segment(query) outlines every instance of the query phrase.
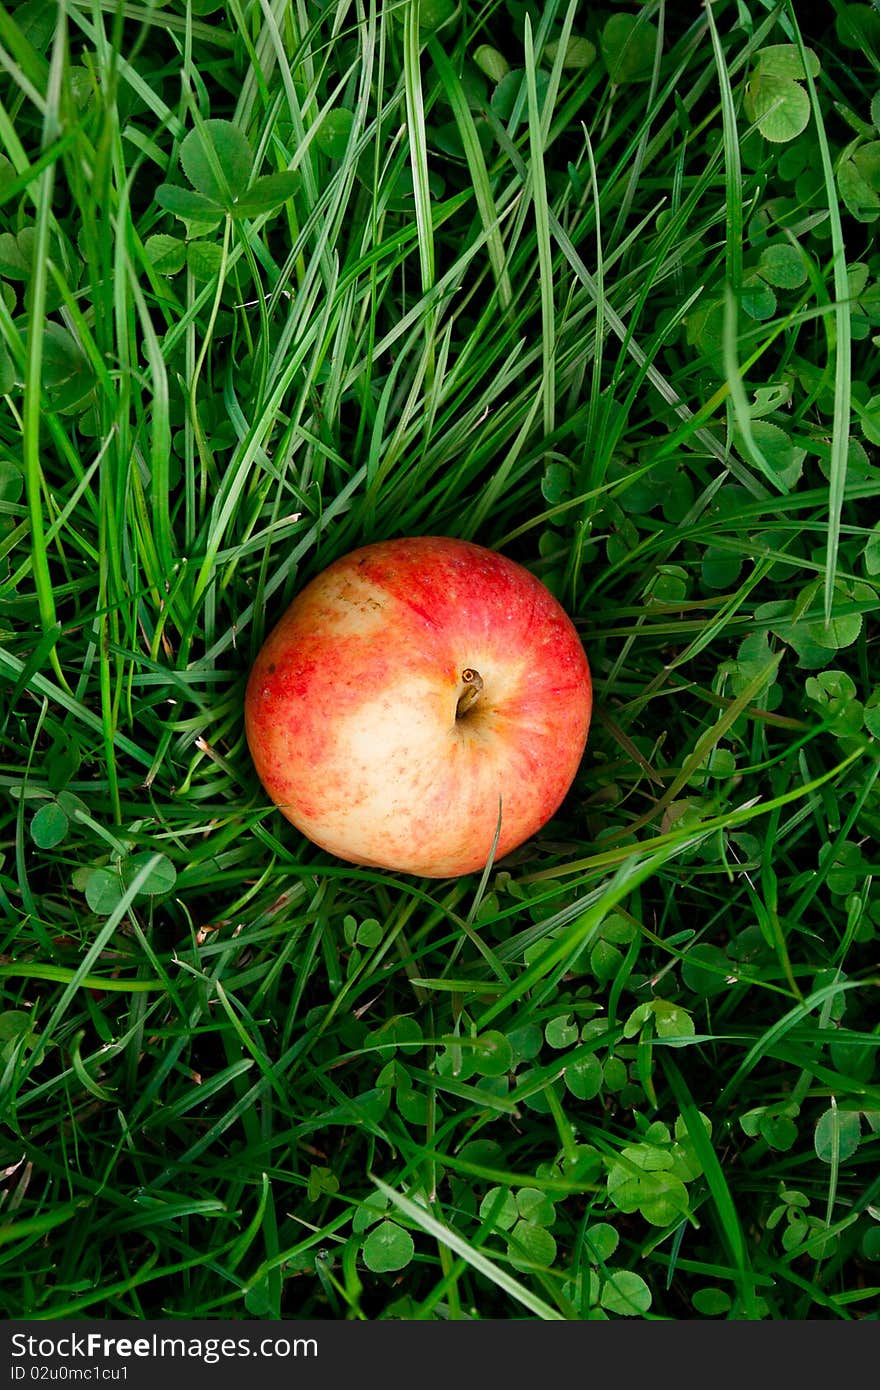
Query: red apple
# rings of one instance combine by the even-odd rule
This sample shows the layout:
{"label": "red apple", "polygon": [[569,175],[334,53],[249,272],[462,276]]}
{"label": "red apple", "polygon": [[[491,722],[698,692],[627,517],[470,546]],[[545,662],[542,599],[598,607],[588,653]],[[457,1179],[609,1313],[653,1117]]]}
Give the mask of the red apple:
{"label": "red apple", "polygon": [[311,581],[292,603],[263,645],[248,682],[245,705],[247,739],[257,772],[272,801],[295,826],[318,845],[346,861],[427,876],[450,878],[485,867],[501,817],[496,859],[530,838],[558,809],[580,764],[591,716],[592,690],[588,663],[573,624],[547,588],[526,569],[494,551],[453,538],[423,537],[376,542],[342,557]]}

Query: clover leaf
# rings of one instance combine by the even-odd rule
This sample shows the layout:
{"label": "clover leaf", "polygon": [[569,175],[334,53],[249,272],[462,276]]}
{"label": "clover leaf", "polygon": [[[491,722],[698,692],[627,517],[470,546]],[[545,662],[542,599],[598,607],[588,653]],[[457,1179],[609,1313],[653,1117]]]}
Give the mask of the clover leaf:
{"label": "clover leaf", "polygon": [[293,194],[299,186],[299,178],[295,171],[287,170],[264,176],[251,183],[255,160],[250,143],[242,131],[229,120],[208,119],[187,134],[180,147],[181,168],[192,186],[190,190],[176,185],[164,183],[156,190],[156,201],[183,220],[195,221],[207,229],[216,224],[223,214],[252,217],[277,207]]}

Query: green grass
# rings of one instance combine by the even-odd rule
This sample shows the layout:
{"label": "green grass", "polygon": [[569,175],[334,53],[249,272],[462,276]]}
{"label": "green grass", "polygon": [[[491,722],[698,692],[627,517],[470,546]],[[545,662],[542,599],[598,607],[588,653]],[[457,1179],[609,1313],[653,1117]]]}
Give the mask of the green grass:
{"label": "green grass", "polygon": [[[806,16],[762,0],[698,7],[489,4],[182,0],[0,6],[0,678],[0,990],[0,1309],[5,1317],[646,1318],[862,1319],[880,1307],[880,1105],[878,971],[880,440],[880,116],[877,12],[839,0]],[[585,760],[564,806],[539,835],[484,876],[425,882],[332,861],[266,805],[242,736],[243,684],[265,634],[298,588],[334,558],[370,539],[447,532],[500,548],[541,576],[575,619],[593,669],[597,705]]]}

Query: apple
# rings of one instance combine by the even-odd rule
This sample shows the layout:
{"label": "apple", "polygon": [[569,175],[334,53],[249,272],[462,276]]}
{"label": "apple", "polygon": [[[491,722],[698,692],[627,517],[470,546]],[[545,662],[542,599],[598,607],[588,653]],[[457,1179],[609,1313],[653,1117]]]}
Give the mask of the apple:
{"label": "apple", "polygon": [[335,561],[300,592],[265,641],[250,675],[244,700],[248,746],[265,791],[284,816],[316,845],[349,862],[443,879],[479,870],[486,866],[500,821],[496,860],[526,841],[554,814],[570,787],[584,751],[593,701],[588,661],[572,622],[546,587],[525,568],[500,554],[472,543],[445,537],[391,539],[364,546]]}

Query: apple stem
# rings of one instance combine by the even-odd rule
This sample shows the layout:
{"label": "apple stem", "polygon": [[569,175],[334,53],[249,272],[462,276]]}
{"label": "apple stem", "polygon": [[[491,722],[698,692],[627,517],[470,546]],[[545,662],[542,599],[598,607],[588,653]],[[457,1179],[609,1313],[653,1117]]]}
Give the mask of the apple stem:
{"label": "apple stem", "polygon": [[460,675],[465,687],[458,700],[456,711],[456,718],[461,719],[474,706],[483,688],[483,681],[479,673],[472,668],[465,668]]}

